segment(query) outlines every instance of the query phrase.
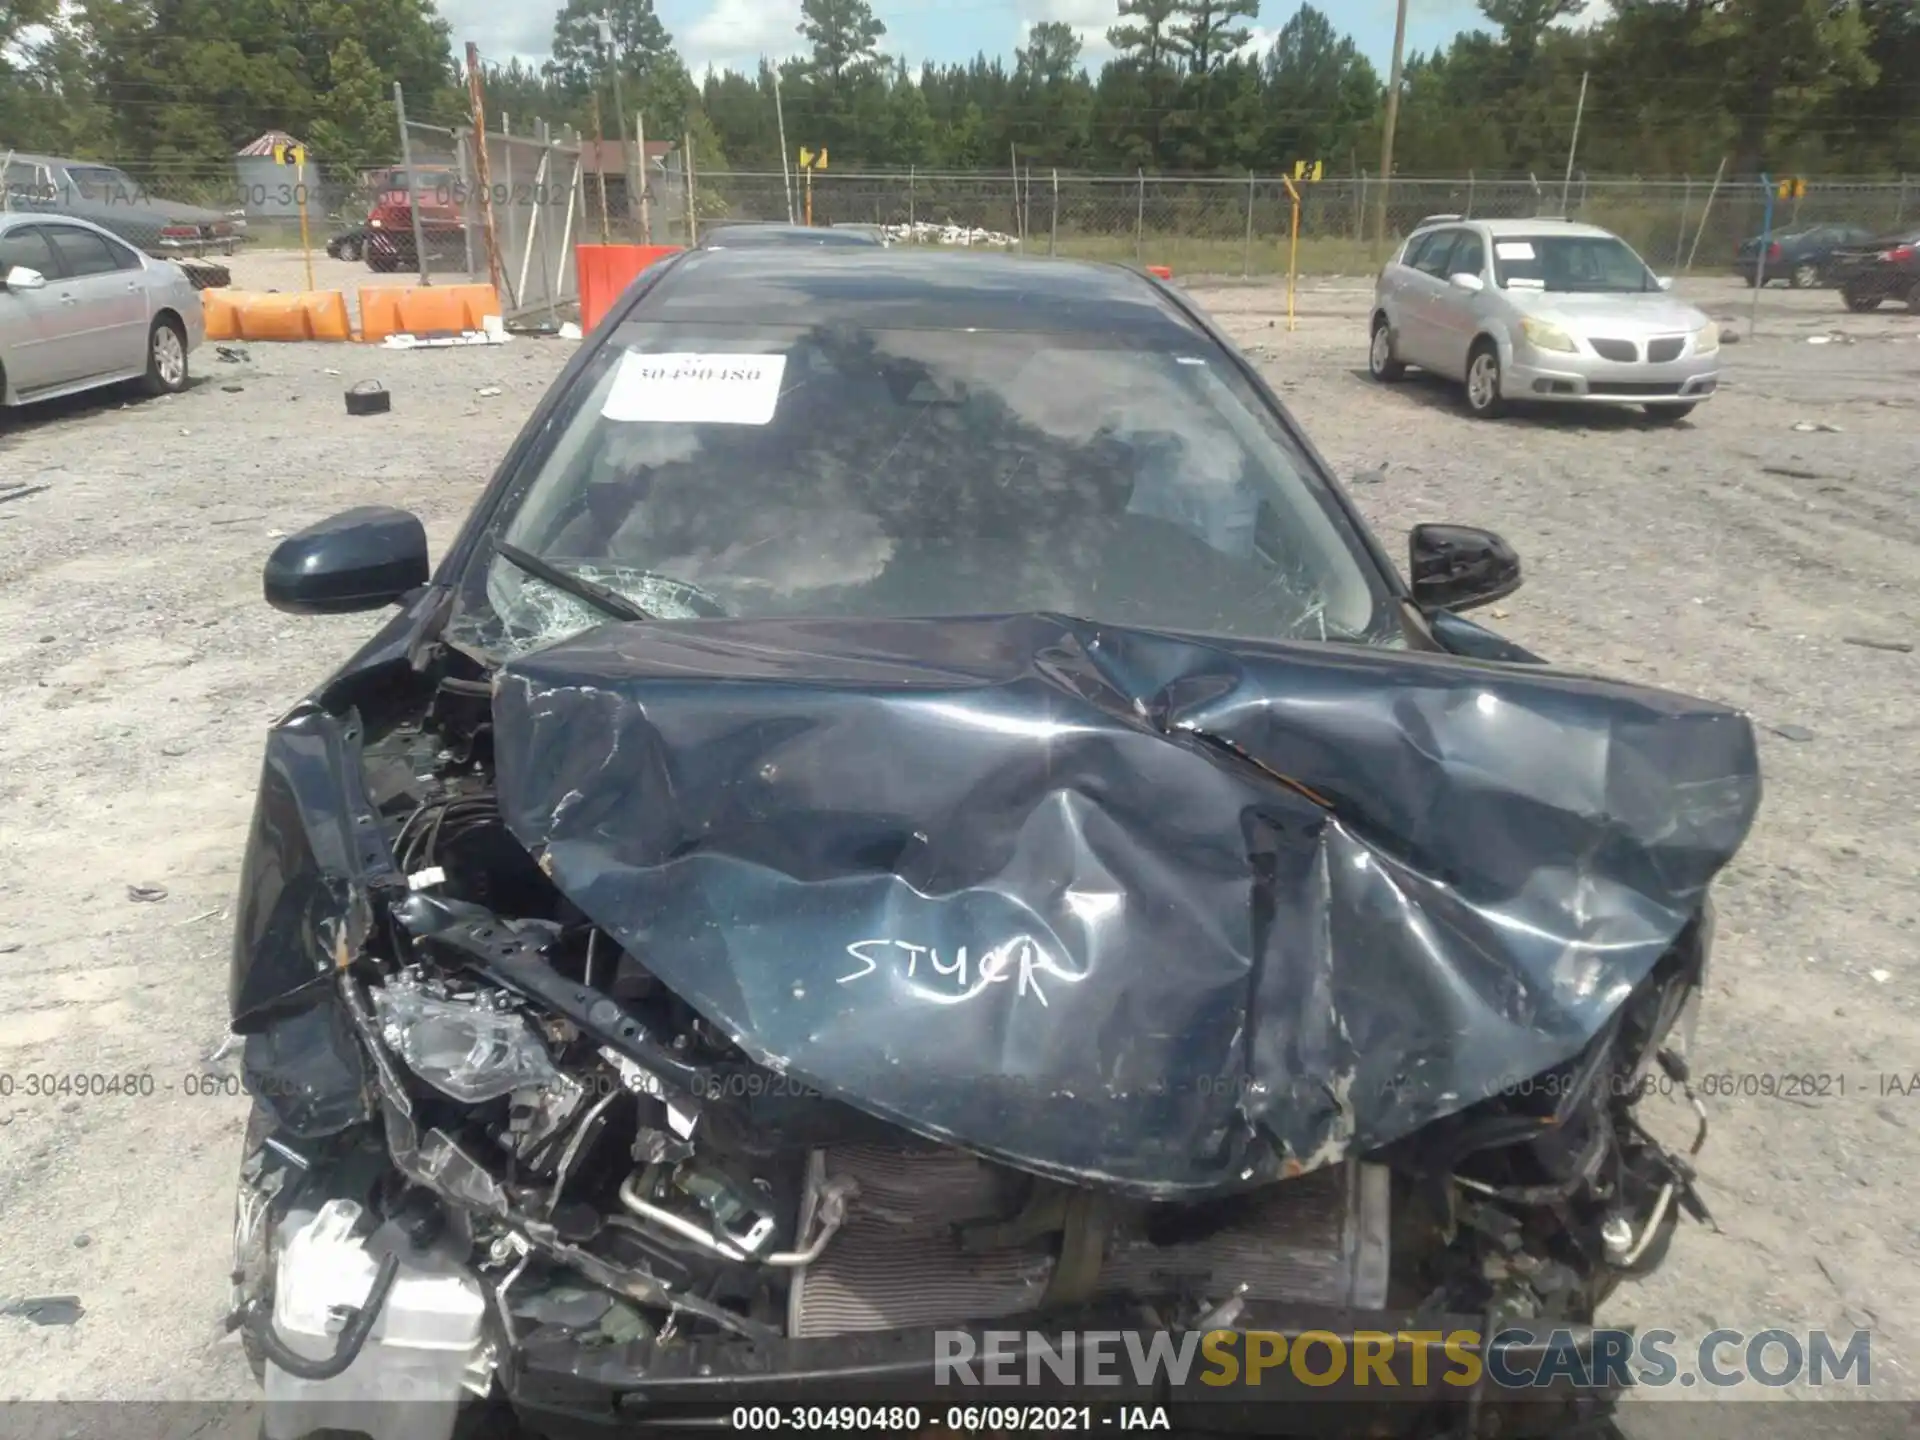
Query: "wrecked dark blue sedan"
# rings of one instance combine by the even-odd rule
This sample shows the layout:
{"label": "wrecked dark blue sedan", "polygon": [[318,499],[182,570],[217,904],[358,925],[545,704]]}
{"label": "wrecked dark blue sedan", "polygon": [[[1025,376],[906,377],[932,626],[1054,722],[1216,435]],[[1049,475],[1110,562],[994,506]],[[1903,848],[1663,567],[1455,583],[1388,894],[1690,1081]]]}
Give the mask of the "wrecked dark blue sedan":
{"label": "wrecked dark blue sedan", "polygon": [[[1520,561],[1495,533],[1447,524],[1414,530],[1404,577],[1262,379],[1182,293],[1129,269],[899,250],[695,250],[649,269],[554,384],[437,567],[414,516],[362,508],[284,540],[266,565],[267,600],[288,612],[392,611],[360,652],[270,731],[238,909],[230,999],[255,1108],[241,1175],[233,1315],[285,1434],[338,1422],[338,1406],[376,1397],[503,1407],[535,1431],[635,1423],[676,1404],[888,1403],[940,1424],[948,1401],[1021,1398],[939,1389],[936,1362],[958,1336],[1135,1330],[1399,1335],[1394,1403],[1353,1423],[1421,1435],[1470,1400],[1412,1333],[1471,1331],[1518,1354],[1586,1328],[1613,1287],[1660,1264],[1683,1215],[1703,1216],[1688,1158],[1642,1128],[1640,1107],[1688,1094],[1685,1041],[1709,956],[1712,881],[1744,841],[1760,799],[1754,737],[1745,717],[1708,702],[1559,671],[1462,616],[1520,585]],[[1276,1426],[1169,1370],[1065,1395],[1172,1407],[1189,1429]],[[1539,1387],[1524,1413],[1548,1429],[1604,1396]]]}

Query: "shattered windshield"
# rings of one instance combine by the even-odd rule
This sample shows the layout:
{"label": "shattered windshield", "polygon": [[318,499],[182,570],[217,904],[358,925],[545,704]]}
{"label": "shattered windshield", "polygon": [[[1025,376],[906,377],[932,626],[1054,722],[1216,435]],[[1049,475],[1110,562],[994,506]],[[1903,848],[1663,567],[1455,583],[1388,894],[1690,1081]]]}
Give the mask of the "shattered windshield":
{"label": "shattered windshield", "polygon": [[[633,600],[652,617],[925,617],[1049,611],[1117,624],[1236,637],[1405,643],[1383,581],[1307,458],[1223,357],[1200,337],[1176,352],[1109,335],[652,324],[625,325],[575,381],[501,509],[499,539]],[[451,632],[457,641],[488,653],[524,653],[604,622],[602,611],[483,549]]]}

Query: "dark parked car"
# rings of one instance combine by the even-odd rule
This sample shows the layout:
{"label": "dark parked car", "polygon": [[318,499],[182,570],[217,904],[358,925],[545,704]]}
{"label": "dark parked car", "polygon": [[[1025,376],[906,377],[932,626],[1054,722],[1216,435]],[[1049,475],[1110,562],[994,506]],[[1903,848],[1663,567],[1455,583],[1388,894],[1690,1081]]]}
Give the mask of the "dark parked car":
{"label": "dark parked car", "polygon": [[1888,300],[1904,303],[1911,314],[1920,314],[1920,228],[1911,228],[1840,252],[1834,260],[1842,296],[1848,309],[1857,313],[1872,311]]}
{"label": "dark parked car", "polygon": [[327,241],[326,252],[330,257],[356,263],[364,257],[369,232],[366,226],[362,225],[342,231]]}
{"label": "dark parked car", "polygon": [[1822,225],[1751,238],[1741,245],[1734,269],[1752,287],[1762,277],[1761,254],[1765,251],[1764,277],[1767,284],[1783,283],[1797,289],[1819,288],[1834,283],[1834,256],[1838,250],[1866,243],[1873,233],[1862,227],[1850,225]]}
{"label": "dark parked car", "polygon": [[157,197],[123,171],[107,164],[14,153],[5,165],[8,209],[77,217],[100,226],[153,257],[176,260],[216,253],[231,255],[246,236],[245,218]]}
{"label": "dark parked car", "polygon": [[752,222],[718,225],[702,232],[700,239],[701,246],[708,249],[762,247],[884,247],[883,237],[865,229]]}
{"label": "dark parked car", "polygon": [[[1686,1089],[1685,1049],[1711,943],[1710,883],[1743,843],[1760,797],[1753,727],[1720,705],[1557,671],[1459,614],[1517,589],[1519,559],[1489,530],[1419,525],[1404,578],[1273,390],[1189,299],[1128,268],[978,255],[793,247],[685,251],[647,269],[542,400],[437,568],[417,517],[380,506],[350,511],[282,541],[264,571],[269,603],[318,615],[394,608],[355,656],[270,730],[239,895],[229,997],[255,1107],[241,1169],[233,1319],[274,1403],[308,1401],[304,1429],[332,1402],[404,1394],[411,1426],[478,1393],[586,1432],[681,1402],[916,1399],[937,1424],[938,1331],[1126,1329],[1399,1332],[1514,1326],[1488,1342],[1552,1410],[1594,1363],[1549,1365],[1518,1331],[1594,1348],[1586,1324],[1609,1291],[1661,1264],[1682,1216],[1702,1217],[1689,1162],[1636,1118],[1649,1088]],[[1395,1403],[1368,1413],[1428,1436],[1482,1395],[1446,1382],[1435,1340],[1397,1351]],[[1173,1404],[1175,1431],[1209,1427],[1234,1406]]]}

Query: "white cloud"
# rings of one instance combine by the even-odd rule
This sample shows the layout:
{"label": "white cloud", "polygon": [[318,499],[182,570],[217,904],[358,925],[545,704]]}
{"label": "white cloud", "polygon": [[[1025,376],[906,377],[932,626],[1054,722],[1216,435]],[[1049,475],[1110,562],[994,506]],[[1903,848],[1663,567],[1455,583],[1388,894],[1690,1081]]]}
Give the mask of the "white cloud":
{"label": "white cloud", "polygon": [[[1018,27],[1018,44],[1024,46],[1035,24],[1052,21],[1069,24],[1082,42],[1082,64],[1094,70],[1115,53],[1107,38],[1107,30],[1123,22],[1114,0],[1019,0],[1024,17]],[[1277,28],[1256,25],[1248,27],[1251,37],[1240,53],[1247,56],[1258,55],[1268,48],[1278,33]]]}
{"label": "white cloud", "polygon": [[801,18],[798,0],[715,0],[711,7],[687,29],[682,44],[683,57],[696,76],[708,68],[729,68],[754,73],[762,57],[778,60],[800,53],[803,47],[797,28]]}
{"label": "white cloud", "polygon": [[1106,37],[1107,30],[1119,22],[1115,0],[1021,0],[1020,8],[1024,15],[1018,30],[1020,44],[1024,45],[1028,32],[1039,22],[1060,22],[1068,24],[1082,41],[1082,63],[1095,68],[1114,53]]}
{"label": "white cloud", "polygon": [[542,60],[550,53],[554,24],[559,5],[500,5],[497,0],[439,0],[438,11],[451,27],[455,58],[464,60],[464,43],[474,41],[487,63],[504,64],[516,57],[524,61]]}

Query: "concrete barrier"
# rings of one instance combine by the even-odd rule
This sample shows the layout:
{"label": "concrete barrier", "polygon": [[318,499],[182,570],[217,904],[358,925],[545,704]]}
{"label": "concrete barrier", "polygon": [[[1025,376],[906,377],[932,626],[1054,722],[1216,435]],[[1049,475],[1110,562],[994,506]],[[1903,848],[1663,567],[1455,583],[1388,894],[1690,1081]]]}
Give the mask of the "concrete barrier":
{"label": "concrete barrier", "polygon": [[202,290],[201,295],[208,339],[219,341],[234,340],[249,342],[345,342],[353,337],[345,296],[338,292],[265,293],[223,289]]}
{"label": "concrete barrier", "polygon": [[576,246],[576,270],[579,280],[583,332],[591,332],[638,275],[657,260],[682,250],[678,246],[602,245]]}
{"label": "concrete barrier", "polygon": [[359,291],[361,338],[370,343],[382,342],[388,335],[477,331],[483,329],[486,317],[502,315],[497,295],[489,284],[433,286],[363,286]]}

